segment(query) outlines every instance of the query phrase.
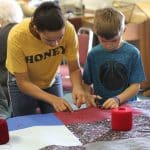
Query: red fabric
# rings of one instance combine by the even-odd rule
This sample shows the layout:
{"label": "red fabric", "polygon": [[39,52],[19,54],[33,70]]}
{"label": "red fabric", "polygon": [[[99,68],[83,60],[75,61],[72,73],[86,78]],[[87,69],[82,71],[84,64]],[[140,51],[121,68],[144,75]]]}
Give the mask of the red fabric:
{"label": "red fabric", "polygon": [[[109,118],[111,118],[111,111],[113,110],[106,110],[93,107],[89,107],[91,108],[87,108],[79,110],[72,112],[58,112],[54,113],[65,125],[79,123],[89,123],[97,121],[99,121]],[[129,106],[131,105],[124,105],[122,106],[130,107],[132,111],[134,115],[135,114],[141,114],[141,112],[139,112],[139,111],[132,108]]]}
{"label": "red fabric", "polygon": [[92,108],[87,108],[72,112],[56,112],[55,114],[65,125],[77,123],[85,123],[97,121],[100,121],[109,117],[110,115],[110,110],[106,111],[105,109],[105,111],[98,108],[90,107]]}

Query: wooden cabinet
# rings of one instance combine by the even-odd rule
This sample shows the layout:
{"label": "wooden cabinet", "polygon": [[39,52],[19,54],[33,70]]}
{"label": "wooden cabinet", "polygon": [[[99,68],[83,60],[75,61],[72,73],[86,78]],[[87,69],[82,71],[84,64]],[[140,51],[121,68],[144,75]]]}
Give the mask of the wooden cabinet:
{"label": "wooden cabinet", "polygon": [[75,18],[70,18],[68,19],[74,26],[76,30],[77,33],[78,29],[82,26],[82,21],[81,17],[73,17]]}
{"label": "wooden cabinet", "polygon": [[147,78],[147,80],[146,81],[142,83],[142,87],[145,88],[150,88],[150,20],[149,20],[145,21],[146,22],[140,24],[139,27],[139,48],[141,52],[143,63],[145,71]]}
{"label": "wooden cabinet", "polygon": [[147,79],[146,81],[141,84],[141,88],[144,89],[150,88],[150,20],[146,20],[145,22],[138,24],[129,24],[127,25],[127,29],[124,34],[123,38],[128,41],[132,43],[133,41],[135,44],[139,49],[141,53],[142,59],[143,64],[145,72]]}
{"label": "wooden cabinet", "polygon": [[[92,18],[93,20],[94,14],[86,13],[84,15],[76,15],[77,16],[69,17],[69,18],[67,18],[75,26],[76,31],[78,31],[79,28],[80,28],[81,26],[85,26],[83,23],[84,23],[84,20],[86,20],[86,19],[91,19]],[[86,26],[88,26],[86,25]]]}

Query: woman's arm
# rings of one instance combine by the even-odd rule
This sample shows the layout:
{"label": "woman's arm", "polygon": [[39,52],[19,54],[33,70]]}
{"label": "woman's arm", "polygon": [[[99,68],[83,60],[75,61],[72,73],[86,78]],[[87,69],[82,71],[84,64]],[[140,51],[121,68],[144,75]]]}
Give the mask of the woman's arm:
{"label": "woman's arm", "polygon": [[69,61],[68,63],[69,71],[71,79],[72,85],[72,95],[74,104],[78,107],[79,107],[86,102],[86,97],[85,92],[83,88],[82,80],[82,76],[80,66],[77,60],[73,61]]}
{"label": "woman's arm", "polygon": [[72,111],[72,109],[68,102],[61,98],[54,95],[48,93],[44,91],[30,81],[30,80],[27,73],[26,72],[24,73],[15,73],[16,81],[19,88],[22,92],[33,97],[37,99],[42,100],[49,103],[50,104],[52,104],[55,110],[59,112],[60,111],[62,111],[67,110]]}

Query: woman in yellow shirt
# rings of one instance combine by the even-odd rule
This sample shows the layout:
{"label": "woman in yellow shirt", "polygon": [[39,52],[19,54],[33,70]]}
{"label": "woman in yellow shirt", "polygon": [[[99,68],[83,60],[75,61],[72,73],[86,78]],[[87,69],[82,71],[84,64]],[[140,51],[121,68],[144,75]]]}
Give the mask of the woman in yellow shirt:
{"label": "woman in yellow shirt", "polygon": [[34,114],[37,106],[41,108],[41,113],[46,113],[56,111],[63,111],[67,110],[72,111],[72,109],[68,102],[62,98],[63,94],[61,78],[59,72],[59,65],[61,64],[63,57],[66,57],[68,63],[70,74],[71,79],[73,86],[72,90],[74,103],[79,107],[83,103],[85,102],[85,95],[84,91],[82,87],[82,80],[80,68],[78,58],[78,39],[74,28],[72,24],[65,20],[62,13],[60,8],[57,4],[50,2],[45,2],[40,5],[35,11],[32,19],[29,18],[24,20],[19,24],[14,27],[11,31],[8,38],[8,52],[6,64],[7,68],[9,72],[9,79],[8,83],[10,95],[12,100],[13,114],[15,116],[31,114]]}

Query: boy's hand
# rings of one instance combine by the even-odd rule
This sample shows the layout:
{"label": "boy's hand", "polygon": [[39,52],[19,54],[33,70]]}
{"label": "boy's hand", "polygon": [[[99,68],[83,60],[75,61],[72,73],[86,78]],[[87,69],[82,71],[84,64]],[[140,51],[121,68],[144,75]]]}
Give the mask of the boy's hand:
{"label": "boy's hand", "polygon": [[102,108],[103,105],[106,100],[107,99],[101,98],[96,98],[95,101],[97,107]]}
{"label": "boy's hand", "polygon": [[92,106],[97,107],[97,103],[102,97],[95,95],[88,95],[87,107],[91,107]]}
{"label": "boy's hand", "polygon": [[102,106],[102,108],[107,109],[111,109],[119,107],[119,105],[114,98],[110,98],[106,100]]}

